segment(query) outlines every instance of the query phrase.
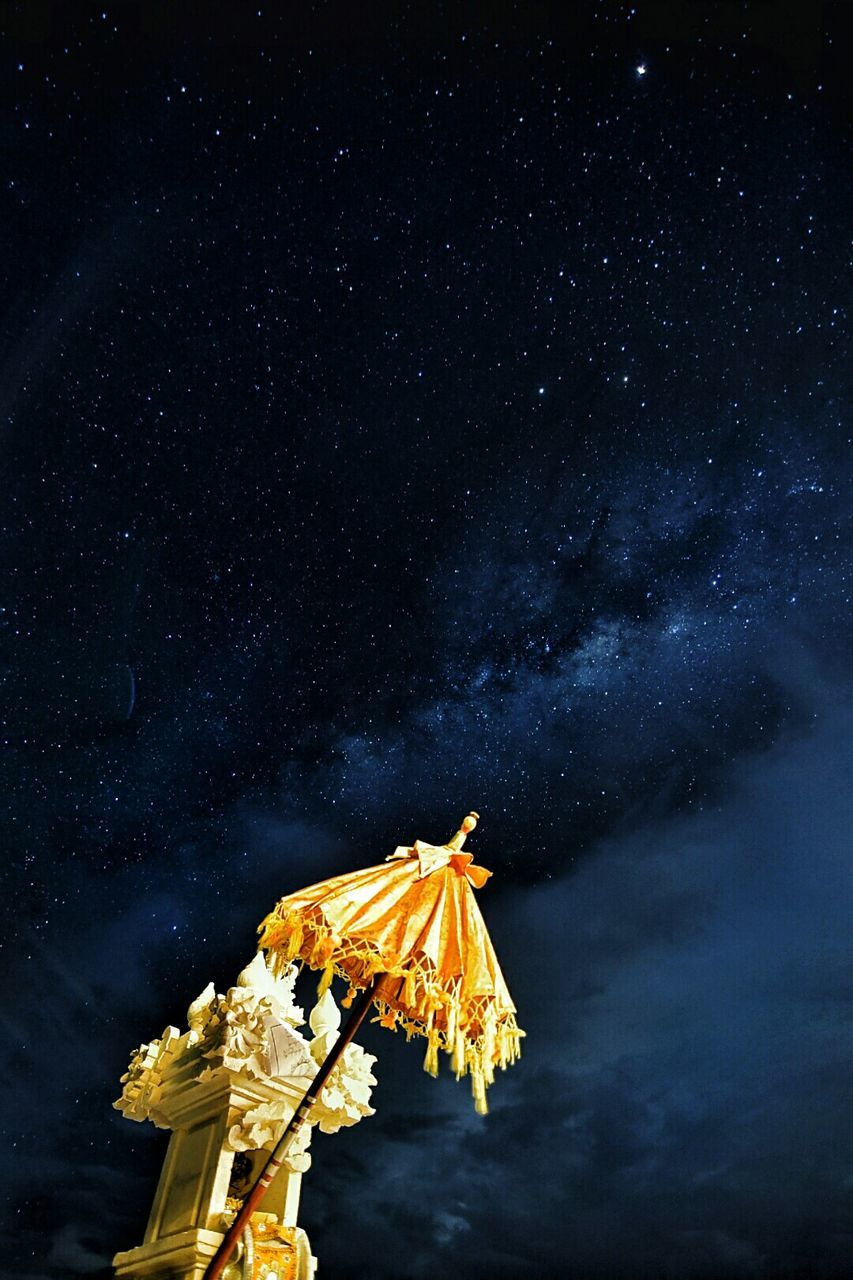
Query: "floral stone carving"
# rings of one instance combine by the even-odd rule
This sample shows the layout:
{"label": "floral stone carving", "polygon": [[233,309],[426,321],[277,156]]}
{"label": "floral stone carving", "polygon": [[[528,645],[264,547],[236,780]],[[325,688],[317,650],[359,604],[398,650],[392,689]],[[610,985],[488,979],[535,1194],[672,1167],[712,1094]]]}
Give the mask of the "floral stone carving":
{"label": "floral stone carving", "polygon": [[[211,982],[187,1010],[188,1031],[181,1036],[175,1027],[168,1027],[161,1038],[142,1045],[135,1053],[123,1081],[122,1097],[113,1105],[133,1120],[150,1119],[160,1127],[171,1127],[163,1107],[171,1078],[182,1086],[211,1084],[224,1076],[263,1086],[260,1093],[239,1092],[243,1105],[228,1128],[225,1149],[236,1151],[272,1148],[294,1109],[296,1099],[305,1091],[338,1032],[342,1017],[329,991],[318,1002],[309,1018],[314,1037],[309,1043],[297,1029],[305,1019],[294,998],[295,965],[276,976],[267,967],[263,955],[258,953],[225,995],[217,994]],[[329,1134],[374,1113],[369,1100],[376,1081],[371,1069],[376,1059],[354,1043],[346,1049],[287,1162],[296,1171],[303,1172],[311,1162],[306,1150],[314,1125]],[[237,1104],[232,1098],[232,1115]]]}
{"label": "floral stone carving", "polygon": [[[378,1059],[353,1042],[345,1050],[341,1061],[332,1073],[318,1102],[311,1111],[311,1123],[316,1124],[323,1133],[332,1133],[356,1123],[364,1117],[374,1114],[374,1109],[369,1105],[373,1087],[377,1082],[372,1073],[372,1067]],[[316,1036],[310,1043],[310,1051],[317,1066],[324,1060],[337,1038],[341,1021],[341,1013],[328,989],[311,1012],[309,1023]]]}

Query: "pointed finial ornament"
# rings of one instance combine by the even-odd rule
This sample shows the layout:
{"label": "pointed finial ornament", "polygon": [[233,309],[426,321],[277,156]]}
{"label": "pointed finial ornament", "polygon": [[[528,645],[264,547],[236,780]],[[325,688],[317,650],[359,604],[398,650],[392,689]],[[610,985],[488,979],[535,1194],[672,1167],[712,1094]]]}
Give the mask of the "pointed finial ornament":
{"label": "pointed finial ornament", "polygon": [[462,821],[460,828],[448,843],[446,847],[450,848],[458,852],[463,846],[467,836],[476,826],[479,819],[479,814],[472,810]]}

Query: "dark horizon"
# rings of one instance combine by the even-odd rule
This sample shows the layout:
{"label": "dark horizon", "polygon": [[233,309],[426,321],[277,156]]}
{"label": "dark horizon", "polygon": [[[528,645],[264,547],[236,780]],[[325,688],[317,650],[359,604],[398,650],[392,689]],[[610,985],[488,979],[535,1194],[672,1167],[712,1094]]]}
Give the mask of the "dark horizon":
{"label": "dark horizon", "polygon": [[490,1117],[474,1116],[467,1085],[423,1075],[420,1050],[372,1027],[377,1114],[347,1133],[315,1137],[300,1213],[325,1280],[570,1276],[578,1280],[839,1280],[850,1273],[851,1101],[850,779],[853,702],[849,390],[850,86],[840,4],[704,2],[322,6],[55,5],[36,0],[0,9],[5,157],[0,649],[3,748],[5,1075],[4,1245],[21,1280],[107,1279],[113,1253],[140,1243],[166,1141],[110,1109],[132,1049],[176,1024],[209,980],[224,991],[254,952],[256,925],[281,895],[322,877],[382,860],[399,843],[446,840],[471,808],[482,815],[470,849],[495,875],[478,897],[527,1032],[523,1059],[490,1090]]}

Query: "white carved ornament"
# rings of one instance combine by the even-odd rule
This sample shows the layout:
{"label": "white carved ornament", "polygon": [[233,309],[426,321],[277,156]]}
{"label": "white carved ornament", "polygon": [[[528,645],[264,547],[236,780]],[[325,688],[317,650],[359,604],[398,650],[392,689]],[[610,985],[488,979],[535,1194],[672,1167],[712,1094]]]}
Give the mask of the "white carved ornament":
{"label": "white carved ornament", "polygon": [[[329,991],[318,1002],[309,1018],[314,1037],[310,1043],[295,1029],[304,1022],[303,1011],[294,1002],[295,965],[278,977],[269,971],[259,952],[224,996],[216,994],[211,982],[188,1009],[189,1032],[182,1036],[171,1026],[160,1039],[139,1047],[130,1062],[121,1098],[113,1105],[129,1118],[166,1124],[158,1110],[163,1097],[163,1073],[172,1064],[191,1058],[208,1060],[194,1078],[199,1085],[225,1072],[264,1082],[286,1082],[304,1090],[336,1039],[342,1016]],[[375,1080],[371,1069],[377,1058],[351,1043],[330,1078],[287,1162],[301,1172],[311,1163],[306,1150],[313,1125],[330,1134],[374,1113],[369,1103]],[[293,1098],[283,1096],[248,1107],[230,1127],[226,1144],[232,1150],[271,1149],[293,1112]]]}

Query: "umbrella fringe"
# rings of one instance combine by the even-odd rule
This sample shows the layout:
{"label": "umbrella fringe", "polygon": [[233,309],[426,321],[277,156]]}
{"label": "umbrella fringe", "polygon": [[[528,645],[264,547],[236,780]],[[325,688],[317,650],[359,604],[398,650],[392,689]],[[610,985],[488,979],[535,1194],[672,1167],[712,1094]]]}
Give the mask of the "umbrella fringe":
{"label": "umbrella fringe", "polygon": [[496,1067],[503,1069],[520,1058],[520,1040],[523,1035],[512,1012],[497,1010],[488,995],[463,998],[458,975],[440,982],[433,966],[418,955],[407,957],[404,964],[392,965],[367,940],[336,934],[319,913],[274,911],[261,923],[259,947],[269,953],[274,972],[281,973],[296,959],[322,972],[317,993],[322,995],[330,986],[336,973],[349,983],[342,1005],[349,1007],[358,991],[368,985],[379,972],[401,981],[397,995],[374,1000],[380,1026],[403,1029],[408,1039],[418,1034],[428,1039],[423,1068],[431,1075],[439,1074],[438,1050],[448,1052],[457,1080],[469,1074],[477,1113],[487,1114],[486,1091],[493,1082]]}

